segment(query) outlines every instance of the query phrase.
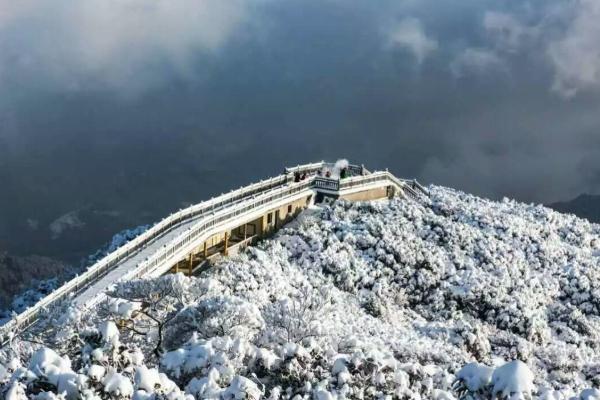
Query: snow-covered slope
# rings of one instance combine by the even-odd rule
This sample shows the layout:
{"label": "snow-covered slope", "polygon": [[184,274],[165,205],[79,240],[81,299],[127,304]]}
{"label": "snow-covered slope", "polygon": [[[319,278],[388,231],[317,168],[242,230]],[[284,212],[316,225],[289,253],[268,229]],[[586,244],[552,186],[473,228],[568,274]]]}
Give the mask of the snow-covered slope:
{"label": "snow-covered slope", "polygon": [[261,398],[330,399],[338,398],[477,399],[503,398],[600,399],[600,352],[600,226],[544,208],[510,201],[492,202],[444,188],[432,187],[430,207],[399,199],[355,204],[341,202],[307,212],[271,239],[234,258],[221,260],[217,266],[196,279],[177,275],[122,284],[110,294],[114,299],[85,316],[72,309],[50,312],[43,334],[36,341],[43,340],[56,351],[18,340],[4,354],[4,367],[0,367],[1,390],[13,399],[40,392],[66,393],[66,398],[212,398],[216,399]]}

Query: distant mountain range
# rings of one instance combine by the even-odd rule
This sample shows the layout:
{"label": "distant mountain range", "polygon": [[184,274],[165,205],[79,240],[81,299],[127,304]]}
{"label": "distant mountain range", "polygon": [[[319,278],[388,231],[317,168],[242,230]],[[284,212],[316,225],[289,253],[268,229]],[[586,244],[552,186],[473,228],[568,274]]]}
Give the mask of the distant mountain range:
{"label": "distant mountain range", "polygon": [[560,212],[573,214],[581,218],[587,219],[591,222],[600,223],[600,195],[581,194],[581,195],[572,200],[563,202],[558,202],[550,204],[548,206]]}
{"label": "distant mountain range", "polygon": [[69,265],[61,261],[47,257],[34,255],[26,256],[20,256],[10,255],[5,252],[0,252],[0,280],[0,310],[5,307],[9,306],[13,296],[21,293],[25,290],[36,286],[41,282],[52,278],[56,278],[58,283],[70,275],[73,271]]}

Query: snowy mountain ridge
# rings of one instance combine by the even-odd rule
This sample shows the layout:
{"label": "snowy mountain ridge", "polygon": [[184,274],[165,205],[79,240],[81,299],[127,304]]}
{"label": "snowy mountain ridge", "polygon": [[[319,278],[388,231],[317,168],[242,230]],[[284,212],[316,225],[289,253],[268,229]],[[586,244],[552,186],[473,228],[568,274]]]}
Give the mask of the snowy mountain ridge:
{"label": "snowy mountain ridge", "polygon": [[600,343],[600,226],[538,206],[521,204],[507,199],[497,203],[449,189],[432,186],[429,206],[399,199],[354,204],[341,201],[307,211],[274,237],[236,257],[225,259],[195,279],[178,275],[121,283],[109,293],[110,299],[91,312],[82,313],[66,304],[52,311],[29,337],[18,337],[1,353],[0,391],[9,399],[126,399],[341,399],[348,398],[453,399],[530,398],[553,399],[600,399],[600,358],[597,353]]}

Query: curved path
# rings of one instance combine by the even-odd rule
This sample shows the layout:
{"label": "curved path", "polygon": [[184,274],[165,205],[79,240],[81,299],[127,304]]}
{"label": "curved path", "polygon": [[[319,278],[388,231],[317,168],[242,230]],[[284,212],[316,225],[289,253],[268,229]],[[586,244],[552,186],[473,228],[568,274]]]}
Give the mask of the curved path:
{"label": "curved path", "polygon": [[[370,172],[361,166],[349,165],[348,170],[351,177],[340,180],[322,177],[317,173],[325,169],[332,169],[334,165],[321,162],[286,169],[282,175],[241,188],[179,211],[167,217],[142,234],[97,262],[80,275],[69,281],[0,328],[1,344],[6,344],[16,334],[30,327],[49,306],[71,299],[80,307],[89,307],[101,300],[105,290],[118,281],[148,276],[159,276],[169,271],[171,267],[191,253],[211,236],[262,216],[267,212],[303,199],[314,202],[316,198],[330,197],[335,198],[341,197],[354,198],[361,193],[373,192],[386,195],[398,195],[420,201],[428,196],[427,191],[418,182],[399,179],[387,171]],[[294,177],[305,174],[307,178],[298,182]]]}

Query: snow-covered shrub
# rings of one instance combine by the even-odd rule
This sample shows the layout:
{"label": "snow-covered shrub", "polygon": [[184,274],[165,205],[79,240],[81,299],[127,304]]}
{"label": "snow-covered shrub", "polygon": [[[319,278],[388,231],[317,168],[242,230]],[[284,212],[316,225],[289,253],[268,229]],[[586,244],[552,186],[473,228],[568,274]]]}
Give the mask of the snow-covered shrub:
{"label": "snow-covered shrub", "polygon": [[266,329],[265,334],[270,335],[272,339],[277,339],[279,343],[293,342],[298,343],[308,338],[314,337],[319,335],[319,330],[315,323],[320,319],[327,318],[327,309],[331,301],[328,295],[329,288],[325,287],[320,290],[316,290],[309,287],[303,287],[289,297],[283,297],[264,307],[263,312],[264,318],[266,322]]}
{"label": "snow-covered shrub", "polygon": [[221,296],[217,297],[207,296],[196,303],[187,307],[179,313],[170,325],[168,335],[172,338],[167,342],[170,347],[184,343],[194,333],[203,338],[210,338],[216,336],[227,336],[235,334],[240,337],[248,338],[253,336],[263,324],[262,316],[256,306],[240,298],[233,296]]}
{"label": "snow-covered shrub", "polygon": [[580,400],[600,400],[600,390],[596,389],[592,389],[588,388],[589,389],[584,389],[581,393],[579,397]]}
{"label": "snow-covered shrub", "polygon": [[494,369],[490,367],[476,363],[469,363],[463,366],[456,376],[457,380],[464,385],[464,388],[471,392],[482,392],[491,382]]}
{"label": "snow-covered shrub", "polygon": [[221,397],[224,400],[237,400],[239,399],[256,400],[260,399],[263,393],[261,391],[255,383],[247,378],[240,376],[236,376],[232,381],[228,387],[222,392]]}
{"label": "snow-covered shrub", "polygon": [[59,282],[58,278],[51,278],[46,280],[40,281],[33,287],[14,297],[11,303],[11,310],[17,313],[20,313],[46,296],[59,287]]}
{"label": "snow-covered shrub", "polygon": [[[0,350],[0,396],[60,398],[58,386],[81,399],[115,399],[125,394],[136,400],[252,398],[289,399],[457,399],[488,400],[492,398],[595,399],[600,382],[600,370],[597,361],[600,295],[599,244],[600,226],[541,207],[508,201],[493,202],[448,189],[431,187],[431,202],[425,204],[399,199],[353,204],[341,201],[305,212],[297,222],[281,230],[276,236],[232,258],[224,258],[196,279],[177,275],[122,283],[108,293],[112,299],[88,313],[62,306],[49,310],[44,320]],[[42,368],[31,361],[40,347],[36,342],[50,344],[56,356]]]}
{"label": "snow-covered shrub", "polygon": [[507,363],[502,366],[495,369],[492,375],[493,392],[493,396],[508,399],[514,399],[519,398],[523,399],[530,398],[532,393],[535,389],[533,382],[534,378],[533,374],[526,364],[519,360],[515,360]]}
{"label": "snow-covered shrub", "polygon": [[102,337],[103,342],[114,346],[118,345],[119,341],[119,331],[116,325],[113,321],[106,321],[101,323],[99,327],[99,332]]}
{"label": "snow-covered shrub", "polygon": [[132,383],[130,379],[120,373],[113,371],[109,371],[104,379],[104,391],[112,395],[117,398],[130,398],[133,394],[134,391]]}
{"label": "snow-covered shrub", "polygon": [[26,388],[24,384],[18,381],[14,381],[8,388],[5,394],[5,400],[27,400]]}
{"label": "snow-covered shrub", "polygon": [[[536,389],[533,382],[534,378],[533,374],[527,365],[519,360],[514,360],[496,368],[489,367],[478,363],[469,363],[463,366],[457,373],[455,388],[459,393],[461,397],[465,397],[467,392],[480,398],[486,398],[515,399],[531,399],[532,394]],[[546,391],[546,398],[551,394]]]}
{"label": "snow-covered shrub", "polygon": [[164,351],[165,331],[170,323],[189,302],[194,301],[196,296],[201,296],[202,289],[190,284],[190,280],[186,278],[181,274],[175,274],[156,279],[141,279],[117,283],[115,288],[107,293],[110,297],[102,306],[102,316],[116,321],[122,329],[131,334],[145,336],[149,338],[155,338],[156,342],[153,351],[157,357]]}

